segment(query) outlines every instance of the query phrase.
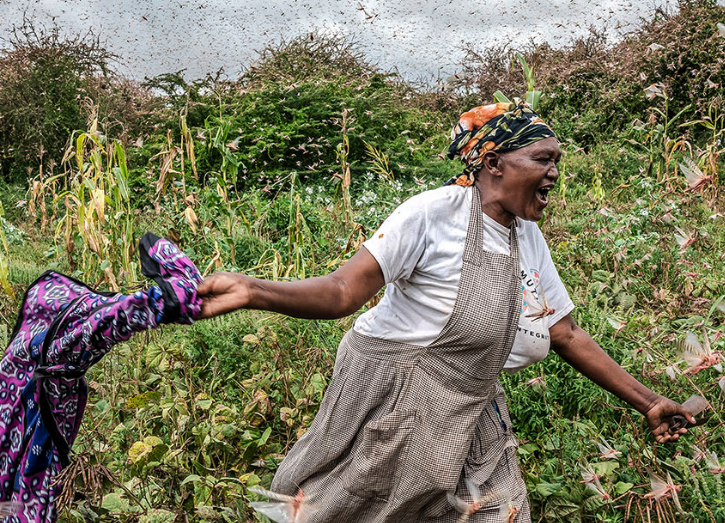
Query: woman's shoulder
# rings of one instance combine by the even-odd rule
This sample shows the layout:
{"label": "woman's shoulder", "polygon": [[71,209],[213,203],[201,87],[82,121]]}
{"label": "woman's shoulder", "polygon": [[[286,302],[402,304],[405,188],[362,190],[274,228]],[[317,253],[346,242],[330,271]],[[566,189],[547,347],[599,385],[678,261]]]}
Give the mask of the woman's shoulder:
{"label": "woman's shoulder", "polygon": [[532,236],[543,236],[537,222],[525,220],[517,216],[516,221],[516,226],[519,236],[523,235]]}
{"label": "woman's shoulder", "polygon": [[521,242],[527,245],[536,252],[541,252],[548,251],[548,244],[537,222],[524,220],[520,218],[516,218],[517,222],[517,233]]}
{"label": "woman's shoulder", "polygon": [[445,186],[438,188],[424,191],[413,196],[408,199],[401,205],[412,210],[423,211],[428,215],[428,219],[434,219],[441,215],[449,216],[452,210],[465,209],[469,209],[471,198],[471,189],[459,186]]}

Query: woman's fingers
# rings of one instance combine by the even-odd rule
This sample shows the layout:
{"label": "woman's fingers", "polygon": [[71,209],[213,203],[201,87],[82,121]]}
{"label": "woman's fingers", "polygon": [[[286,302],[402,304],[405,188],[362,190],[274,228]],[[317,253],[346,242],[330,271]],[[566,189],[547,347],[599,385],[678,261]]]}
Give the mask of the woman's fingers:
{"label": "woman's fingers", "polygon": [[668,432],[666,432],[655,438],[658,443],[666,443],[672,441],[677,441],[681,436],[687,432],[687,429],[679,429],[676,433],[672,434]]}
{"label": "woman's fingers", "polygon": [[230,274],[222,272],[220,273],[215,273],[204,279],[199,285],[197,289],[197,294],[202,297],[223,293],[230,285],[228,280],[230,280]]}
{"label": "woman's fingers", "polygon": [[213,317],[219,314],[213,302],[213,297],[212,300],[202,300],[201,310],[200,312],[199,319],[208,319]]}
{"label": "woman's fingers", "polygon": [[690,411],[689,411],[683,407],[681,407],[681,414],[686,417],[686,418],[690,423],[695,424],[696,420]]}
{"label": "woman's fingers", "polygon": [[689,422],[694,424],[696,422],[694,416],[683,406],[665,397],[660,396],[645,415],[653,435],[658,443],[666,443],[672,441],[677,441],[682,435],[687,433],[687,428],[681,428],[675,431],[670,431],[673,421],[673,416],[682,416]]}
{"label": "woman's fingers", "polygon": [[245,281],[243,277],[237,274],[222,272],[213,274],[201,282],[197,289],[197,294],[202,300],[201,310],[199,318],[206,319],[230,312],[239,308],[246,306],[248,301]]}

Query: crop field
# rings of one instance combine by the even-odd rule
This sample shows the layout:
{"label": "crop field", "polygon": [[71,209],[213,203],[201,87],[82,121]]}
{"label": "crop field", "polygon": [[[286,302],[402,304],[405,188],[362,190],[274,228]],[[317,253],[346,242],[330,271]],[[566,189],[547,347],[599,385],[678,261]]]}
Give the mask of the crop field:
{"label": "crop field", "polygon": [[[173,239],[206,275],[223,269],[278,281],[326,274],[345,263],[397,205],[416,193],[438,187],[463,166],[443,158],[450,130],[462,110],[491,101],[495,89],[515,97],[529,89],[520,62],[505,55],[509,70],[497,84],[495,67],[471,61],[459,86],[447,91],[422,89],[375,70],[353,46],[331,39],[297,40],[262,51],[259,61],[235,82],[212,76],[191,83],[174,73],[137,85],[101,71],[108,58],[96,39],[63,40],[58,33],[25,32],[0,57],[0,336],[7,343],[24,289],[48,268],[69,274],[100,289],[127,292],[149,284],[140,273],[137,242],[147,230]],[[678,15],[654,19],[622,44],[606,47],[595,35],[562,52],[543,46],[520,51],[534,71],[529,78],[542,93],[540,113],[561,137],[563,153],[558,184],[540,224],[557,268],[576,306],[572,316],[614,359],[648,387],[681,403],[694,393],[707,398],[709,421],[671,445],[656,445],[641,415],[573,370],[555,354],[517,374],[503,376],[519,443],[518,454],[536,522],[725,522],[724,372],[720,362],[725,344],[725,8],[703,1],[686,4]],[[186,326],[167,326],[119,345],[86,375],[91,397],[70,465],[62,475],[61,520],[73,523],[111,521],[148,523],[261,521],[248,504],[261,499],[247,488],[269,485],[279,461],[311,424],[331,375],[338,343],[355,318],[311,322],[258,311],[243,311]],[[654,497],[652,474],[672,484]],[[597,475],[601,487],[582,479],[588,472]]]}

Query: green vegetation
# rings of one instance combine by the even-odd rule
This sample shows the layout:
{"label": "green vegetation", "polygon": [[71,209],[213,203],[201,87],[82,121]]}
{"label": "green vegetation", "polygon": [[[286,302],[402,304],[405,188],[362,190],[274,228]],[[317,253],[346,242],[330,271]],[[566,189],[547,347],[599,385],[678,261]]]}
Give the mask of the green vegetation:
{"label": "green vegetation", "polygon": [[[593,36],[562,52],[546,48],[524,51],[510,74],[495,74],[513,62],[510,52],[472,52],[460,93],[423,92],[370,66],[352,46],[319,36],[301,38],[261,52],[259,61],[235,82],[213,77],[187,83],[179,73],[164,75],[139,86],[117,79],[108,68],[108,54],[92,39],[63,39],[58,31],[41,37],[27,26],[0,57],[0,194],[6,215],[0,217],[0,318],[10,327],[24,287],[49,266],[107,289],[127,290],[142,284],[135,245],[146,230],[174,238],[206,275],[220,268],[272,279],[292,279],[327,273],[342,264],[402,200],[420,191],[437,187],[461,167],[440,159],[450,128],[462,110],[491,99],[495,90],[510,96],[541,90],[540,109],[564,138],[559,184],[541,226],[576,307],[574,317],[626,369],[656,391],[681,401],[698,392],[712,402],[711,421],[673,445],[655,446],[641,416],[576,373],[554,355],[515,376],[503,376],[520,442],[519,453],[536,519],[547,522],[724,521],[723,479],[693,458],[694,446],[725,458],[722,371],[712,367],[692,375],[679,355],[687,331],[709,339],[714,352],[725,348],[725,210],[722,197],[725,114],[725,39],[718,27],[725,10],[709,2],[693,2],[674,17],[660,17],[612,48]],[[280,458],[310,425],[332,372],[337,342],[354,320],[304,321],[256,311],[246,311],[185,327],[168,327],[119,346],[87,376],[91,394],[73,465],[64,473],[64,521],[256,521],[248,508],[249,486],[268,486]],[[681,513],[669,497],[651,500],[648,468],[680,485]],[[581,482],[580,469],[589,462],[611,499],[603,500]],[[600,456],[601,437],[620,453],[608,461]],[[68,78],[43,98],[49,74]],[[38,103],[32,106],[13,98],[15,91]],[[537,75],[523,78],[521,64]]]}

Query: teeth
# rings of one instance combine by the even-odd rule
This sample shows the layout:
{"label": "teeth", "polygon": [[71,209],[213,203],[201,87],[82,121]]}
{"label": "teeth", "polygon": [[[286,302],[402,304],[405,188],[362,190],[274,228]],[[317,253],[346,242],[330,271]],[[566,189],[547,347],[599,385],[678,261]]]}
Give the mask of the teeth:
{"label": "teeth", "polygon": [[537,190],[541,198],[544,202],[545,202],[549,201],[547,199],[548,193],[550,190],[550,188],[541,188]]}

